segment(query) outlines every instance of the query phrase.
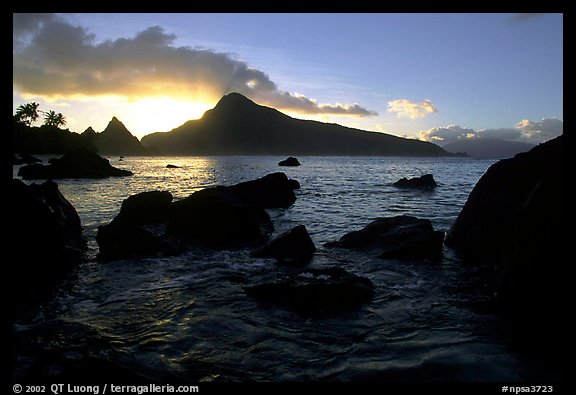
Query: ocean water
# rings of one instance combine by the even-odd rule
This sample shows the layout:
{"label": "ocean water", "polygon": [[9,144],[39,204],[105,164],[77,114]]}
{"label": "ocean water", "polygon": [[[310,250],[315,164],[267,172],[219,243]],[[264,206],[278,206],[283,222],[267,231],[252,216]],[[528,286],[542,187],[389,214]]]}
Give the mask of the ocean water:
{"label": "ocean water", "polygon": [[[469,302],[477,295],[465,291],[469,273],[447,247],[442,260],[436,263],[408,262],[379,259],[364,253],[325,249],[323,244],[362,227],[377,217],[405,214],[430,219],[437,230],[448,231],[475,184],[494,161],[457,158],[300,157],[301,167],[277,167],[278,157],[110,157],[112,165],[135,172],[133,176],[100,180],[58,180],[61,192],[77,208],[90,247],[85,260],[52,298],[16,321],[13,332],[16,340],[14,380],[23,379],[37,370],[54,374],[88,356],[109,360],[157,380],[177,380],[193,382],[278,381],[518,381],[535,378],[541,367],[526,359],[509,332],[506,322],[499,316],[476,312]],[[318,250],[310,266],[338,266],[371,279],[375,286],[375,297],[352,313],[304,315],[273,305],[258,302],[244,294],[243,287],[259,277],[287,270],[272,259],[252,258],[249,249],[215,251],[197,247],[179,256],[97,262],[96,230],[99,225],[107,224],[118,213],[122,200],[135,193],[152,190],[169,190],[177,200],[205,187],[231,184],[254,179],[279,170],[301,183],[296,202],[291,208],[268,210],[278,233],[302,223],[306,226]],[[391,185],[400,178],[418,176],[431,172],[439,185],[434,191],[399,190]],[[181,168],[167,169],[167,163]]]}

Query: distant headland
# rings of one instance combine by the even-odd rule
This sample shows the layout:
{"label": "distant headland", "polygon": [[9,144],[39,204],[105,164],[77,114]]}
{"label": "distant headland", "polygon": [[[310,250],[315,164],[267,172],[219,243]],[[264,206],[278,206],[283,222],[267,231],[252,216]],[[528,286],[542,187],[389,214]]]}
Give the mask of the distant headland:
{"label": "distant headland", "polygon": [[231,93],[224,96],[213,109],[208,111],[199,120],[191,120],[168,132],[151,134],[143,137],[142,142],[145,147],[167,155],[333,155],[402,156],[454,156],[436,145],[428,142],[403,138],[387,134],[350,128],[339,125],[307,120],[295,119],[272,108],[259,105],[239,93]]}

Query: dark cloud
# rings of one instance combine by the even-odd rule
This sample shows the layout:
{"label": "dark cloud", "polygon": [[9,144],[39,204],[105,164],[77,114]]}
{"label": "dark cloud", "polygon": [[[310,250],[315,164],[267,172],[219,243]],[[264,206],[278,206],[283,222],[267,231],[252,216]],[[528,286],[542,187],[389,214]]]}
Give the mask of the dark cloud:
{"label": "dark cloud", "polygon": [[539,18],[546,14],[542,13],[517,13],[512,16],[511,19],[514,22],[523,22]]}
{"label": "dark cloud", "polygon": [[439,127],[420,132],[419,137],[421,140],[434,142],[440,145],[444,145],[454,141],[469,139],[497,139],[526,142],[536,144],[543,142],[563,134],[563,121],[553,118],[549,118],[538,121],[531,121],[526,119],[519,122],[515,128],[500,128],[476,130],[467,128],[463,128],[457,125],[452,125],[445,127]]}
{"label": "dark cloud", "polygon": [[362,117],[378,114],[355,104],[323,104],[307,97],[294,95],[279,89],[267,74],[233,58],[229,54],[175,45],[176,36],[165,32],[161,26],[152,26],[130,38],[122,38],[96,43],[95,36],[82,27],[72,25],[52,14],[14,14],[13,85],[19,92],[48,97],[116,95],[132,98],[155,96],[167,96],[185,98],[207,97],[216,99],[230,92],[239,92],[260,103],[283,109],[309,114],[327,114],[350,115]]}

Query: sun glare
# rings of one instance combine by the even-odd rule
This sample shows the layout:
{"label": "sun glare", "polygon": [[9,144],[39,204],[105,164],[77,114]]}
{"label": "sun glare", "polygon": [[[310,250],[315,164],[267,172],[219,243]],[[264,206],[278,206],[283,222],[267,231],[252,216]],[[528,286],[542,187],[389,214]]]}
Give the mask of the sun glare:
{"label": "sun glare", "polygon": [[121,120],[128,126],[132,133],[140,137],[153,132],[160,132],[169,131],[181,125],[186,121],[200,118],[209,109],[214,105],[200,101],[191,101],[177,100],[167,97],[159,97],[157,98],[148,98],[139,100],[128,105],[121,116]]}

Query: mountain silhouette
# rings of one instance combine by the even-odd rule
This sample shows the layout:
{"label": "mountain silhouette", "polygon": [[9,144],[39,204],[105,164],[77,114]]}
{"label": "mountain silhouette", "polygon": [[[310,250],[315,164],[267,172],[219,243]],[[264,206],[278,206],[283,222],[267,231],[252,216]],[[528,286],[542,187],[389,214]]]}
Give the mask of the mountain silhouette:
{"label": "mountain silhouette", "polygon": [[499,139],[485,138],[475,139],[459,140],[443,145],[443,149],[449,152],[456,153],[460,152],[476,158],[493,158],[500,159],[512,157],[519,153],[528,151],[536,145],[522,142],[517,142]]}
{"label": "mountain silhouette", "polygon": [[101,133],[97,133],[90,127],[81,135],[93,141],[99,154],[104,155],[148,155],[149,151],[141,144],[137,137],[133,136],[131,132],[126,128],[124,124],[115,117],[113,117],[105,129]]}
{"label": "mountain silhouette", "polygon": [[331,124],[314,121],[296,119],[282,113],[275,109],[259,105],[239,93],[231,93],[224,96],[213,109],[205,112],[202,118],[188,121],[182,125],[168,132],[153,133],[142,138],[143,146],[166,155],[363,155],[386,156],[453,156],[433,143],[407,139],[383,133],[372,132]]}

